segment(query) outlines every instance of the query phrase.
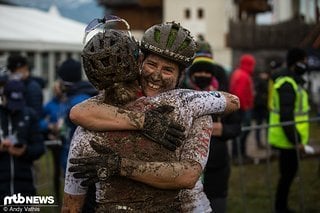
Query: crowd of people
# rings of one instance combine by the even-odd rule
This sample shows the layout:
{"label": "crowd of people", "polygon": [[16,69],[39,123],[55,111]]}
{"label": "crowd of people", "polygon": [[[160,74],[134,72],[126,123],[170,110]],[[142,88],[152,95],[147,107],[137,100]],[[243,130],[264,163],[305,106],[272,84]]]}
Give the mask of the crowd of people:
{"label": "crowd of people", "polygon": [[[148,212],[212,212],[223,213],[227,211],[228,185],[232,160],[248,160],[247,143],[249,131],[241,131],[241,127],[250,126],[253,119],[258,126],[264,123],[275,125],[281,122],[307,120],[310,107],[302,76],[307,69],[307,56],[304,50],[299,48],[290,49],[286,56],[286,66],[272,73],[268,70],[256,71],[256,60],[253,54],[241,54],[238,66],[230,74],[216,61],[210,44],[201,37],[196,41],[187,29],[174,21],[152,26],[145,31],[139,43],[129,33],[105,27],[104,31],[96,34],[86,43],[82,53],[82,63],[69,57],[57,69],[57,80],[52,87],[52,98],[44,105],[42,92],[43,82],[31,75],[28,59],[20,55],[11,55],[7,61],[8,75],[1,77],[0,133],[1,138],[0,153],[1,171],[0,198],[19,193],[30,196],[36,195],[32,169],[34,161],[40,158],[46,151],[45,140],[60,141],[46,147],[52,153],[54,165],[54,190],[57,202],[61,200],[60,181],[63,175],[65,182],[61,212],[115,212],[119,211]],[[280,176],[276,191],[274,208],[276,213],[291,212],[288,202],[290,187],[298,169],[297,149],[306,150],[308,139],[308,123],[298,123],[293,125],[268,128],[268,143],[279,152],[279,166]],[[266,138],[258,128],[255,133],[257,149],[266,149]],[[82,66],[89,80],[82,81]],[[229,156],[228,141],[231,141],[231,151]]]}

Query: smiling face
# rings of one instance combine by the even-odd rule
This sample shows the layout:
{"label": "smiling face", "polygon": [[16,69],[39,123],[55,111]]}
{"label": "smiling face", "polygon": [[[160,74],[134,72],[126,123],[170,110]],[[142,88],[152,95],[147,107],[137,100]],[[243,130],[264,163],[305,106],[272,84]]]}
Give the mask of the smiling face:
{"label": "smiling face", "polygon": [[179,76],[179,69],[178,64],[172,61],[157,55],[153,54],[149,54],[144,60],[142,64],[141,82],[141,86],[143,91],[146,96],[153,96],[158,94],[175,88],[177,84]]}

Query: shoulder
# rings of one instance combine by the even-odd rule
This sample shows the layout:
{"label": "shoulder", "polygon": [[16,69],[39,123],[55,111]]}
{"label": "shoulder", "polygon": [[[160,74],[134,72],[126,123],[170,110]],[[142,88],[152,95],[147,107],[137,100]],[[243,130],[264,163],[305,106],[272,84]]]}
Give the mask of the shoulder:
{"label": "shoulder", "polygon": [[29,116],[36,119],[38,118],[38,116],[36,112],[33,108],[26,106],[23,110],[23,115],[25,116]]}
{"label": "shoulder", "polygon": [[281,91],[286,91],[290,92],[294,91],[294,85],[292,84],[296,84],[294,80],[291,78],[285,78],[279,77],[281,78],[277,78],[275,83],[275,87]]}
{"label": "shoulder", "polygon": [[26,83],[28,88],[37,89],[38,90],[42,90],[41,86],[39,84],[36,80],[30,79],[28,79]]}
{"label": "shoulder", "polygon": [[90,98],[91,96],[87,94],[83,93],[82,94],[78,94],[70,97],[70,98],[69,102],[72,106],[77,104],[85,100]]}

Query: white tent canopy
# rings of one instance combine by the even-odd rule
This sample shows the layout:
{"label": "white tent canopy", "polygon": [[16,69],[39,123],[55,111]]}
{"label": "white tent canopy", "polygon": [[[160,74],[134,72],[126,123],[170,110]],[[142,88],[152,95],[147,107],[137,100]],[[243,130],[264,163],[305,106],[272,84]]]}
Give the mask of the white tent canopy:
{"label": "white tent canopy", "polygon": [[84,34],[85,24],[59,16],[58,12],[52,8],[49,12],[46,12],[31,8],[4,5],[0,5],[0,50],[23,50],[27,51],[32,50],[41,51],[45,51],[49,50],[54,51],[79,51],[83,49],[82,41]]}

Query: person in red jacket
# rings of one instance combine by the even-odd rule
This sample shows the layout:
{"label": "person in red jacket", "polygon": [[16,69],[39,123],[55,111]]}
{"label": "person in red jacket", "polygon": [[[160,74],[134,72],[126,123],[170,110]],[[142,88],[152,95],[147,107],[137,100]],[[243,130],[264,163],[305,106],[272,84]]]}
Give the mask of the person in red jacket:
{"label": "person in red jacket", "polygon": [[[245,54],[241,56],[239,65],[236,69],[232,74],[230,80],[230,93],[235,95],[239,97],[240,103],[240,109],[238,112],[240,113],[241,121],[242,126],[250,126],[252,114],[253,105],[254,101],[254,89],[252,77],[256,63],[254,56],[250,54]],[[237,147],[237,143],[233,143],[232,152],[234,159],[237,159],[240,155],[247,160],[248,157],[246,153],[246,141],[249,131],[242,131],[240,138],[240,151]]]}

